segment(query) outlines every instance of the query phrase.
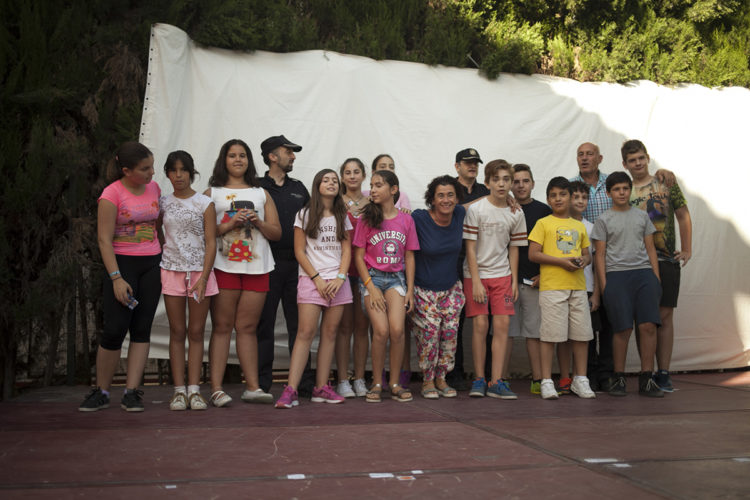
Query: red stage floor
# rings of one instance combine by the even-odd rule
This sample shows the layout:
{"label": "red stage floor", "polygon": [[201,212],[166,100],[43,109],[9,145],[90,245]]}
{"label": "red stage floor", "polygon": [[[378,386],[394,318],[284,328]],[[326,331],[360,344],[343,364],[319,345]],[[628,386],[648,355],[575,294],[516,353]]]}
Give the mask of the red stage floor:
{"label": "red stage floor", "polygon": [[[12,401],[0,404],[0,498],[158,498],[571,498],[575,499],[720,498],[750,498],[750,372],[675,375],[676,392],[657,400],[637,396],[636,378],[628,379],[630,394],[623,399],[600,394],[595,401],[566,396],[556,401],[544,401],[528,393],[528,380],[512,383],[519,400],[471,399],[464,392],[455,400],[426,401],[418,395],[418,383],[414,383],[415,402],[403,404],[386,399],[379,405],[350,400],[341,405],[313,404],[306,400],[290,411],[240,403],[241,386],[227,387],[235,401],[231,407],[200,412],[169,412],[170,387],[145,387],[146,411],[140,414],[126,413],[116,403],[109,409],[87,414],[76,409],[88,389],[61,387],[33,390]],[[282,387],[274,386],[276,396]]]}

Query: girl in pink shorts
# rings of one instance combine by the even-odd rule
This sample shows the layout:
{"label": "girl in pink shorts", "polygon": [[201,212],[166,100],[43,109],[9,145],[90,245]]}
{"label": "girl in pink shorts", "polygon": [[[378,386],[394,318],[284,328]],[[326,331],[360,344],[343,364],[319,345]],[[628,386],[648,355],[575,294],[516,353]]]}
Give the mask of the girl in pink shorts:
{"label": "girl in pink shorts", "polygon": [[[164,168],[165,173],[172,184],[174,193],[160,198],[160,221],[163,229],[164,241],[160,267],[161,271],[162,292],[170,328],[169,352],[171,368],[175,389],[170,405],[170,410],[205,410],[208,404],[199,391],[200,374],[204,349],[204,330],[210,302],[207,297],[218,294],[218,289],[212,269],[215,257],[216,218],[214,205],[210,198],[193,190],[191,184],[196,173],[191,155],[184,151],[174,151],[168,155]],[[188,340],[188,386],[185,385],[185,343],[186,335]],[[188,314],[186,327],[186,301]]]}
{"label": "girl in pink shorts", "polygon": [[345,398],[335,392],[328,379],[334,352],[337,332],[345,305],[353,301],[346,274],[351,260],[351,246],[348,233],[352,228],[340,190],[339,178],[334,170],[325,169],[315,174],[309,202],[296,216],[294,232],[294,242],[295,256],[299,264],[299,275],[297,296],[299,319],[297,337],[291,354],[288,383],[276,404],[276,408],[291,408],[298,405],[297,387],[309,355],[312,342],[319,323],[321,335],[317,358],[316,384],[312,392],[312,402],[331,403],[341,403]]}

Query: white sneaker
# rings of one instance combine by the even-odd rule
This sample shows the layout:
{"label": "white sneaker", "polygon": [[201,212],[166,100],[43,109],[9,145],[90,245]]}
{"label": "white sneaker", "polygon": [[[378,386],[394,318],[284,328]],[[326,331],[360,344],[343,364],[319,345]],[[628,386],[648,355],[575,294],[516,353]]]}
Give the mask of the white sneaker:
{"label": "white sneaker", "polygon": [[573,380],[571,387],[571,391],[577,395],[581,398],[596,398],[596,394],[592,390],[590,387],[588,378],[584,376],[576,376]]}
{"label": "white sneaker", "polygon": [[341,396],[345,398],[354,398],[356,395],[352,388],[351,383],[347,380],[341,382],[337,385],[336,392]]}
{"label": "white sneaker", "polygon": [[353,382],[353,389],[357,397],[365,397],[367,393],[367,389],[366,384],[364,379],[355,379]]}
{"label": "white sneaker", "polygon": [[541,381],[541,397],[544,399],[558,399],[558,393],[554,386],[554,382],[550,379],[546,379]]}
{"label": "white sneaker", "polygon": [[187,409],[188,405],[188,401],[185,393],[181,392],[175,392],[169,403],[170,410],[181,411]]}
{"label": "white sneaker", "polygon": [[251,391],[246,389],[242,394],[241,399],[246,402],[251,403],[269,404],[273,403],[273,396],[269,393],[264,392],[262,389],[258,388],[257,390]]}
{"label": "white sneaker", "polygon": [[204,398],[202,397],[200,393],[191,393],[188,399],[189,406],[191,410],[207,410],[208,404]]}

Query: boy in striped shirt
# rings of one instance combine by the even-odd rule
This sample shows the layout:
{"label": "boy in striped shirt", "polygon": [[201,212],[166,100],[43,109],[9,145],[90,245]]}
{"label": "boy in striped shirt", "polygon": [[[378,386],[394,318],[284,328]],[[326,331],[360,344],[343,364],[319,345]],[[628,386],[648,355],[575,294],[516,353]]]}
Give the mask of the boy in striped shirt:
{"label": "boy in striped shirt", "polygon": [[[469,395],[473,397],[489,396],[502,399],[517,399],[516,394],[512,392],[507,381],[502,379],[510,315],[514,314],[514,302],[518,295],[518,246],[528,246],[525,218],[521,210],[512,212],[507,203],[507,195],[511,190],[513,174],[512,166],[504,160],[494,160],[485,165],[485,183],[491,194],[469,206],[464,223],[463,237],[466,242],[466,258],[464,264],[464,291],[466,298],[466,318],[473,318],[472,350],[476,378],[473,382]],[[486,352],[486,339],[491,314],[493,327],[491,380],[488,386],[484,376]]]}

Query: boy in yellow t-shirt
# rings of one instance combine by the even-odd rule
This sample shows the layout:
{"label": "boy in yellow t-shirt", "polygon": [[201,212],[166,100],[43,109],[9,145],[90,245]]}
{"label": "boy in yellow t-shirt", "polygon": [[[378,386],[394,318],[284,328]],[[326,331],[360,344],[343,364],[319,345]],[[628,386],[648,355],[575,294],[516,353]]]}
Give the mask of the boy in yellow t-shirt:
{"label": "boy in yellow t-shirt", "polygon": [[557,344],[570,340],[572,344],[574,373],[571,391],[583,398],[594,398],[595,394],[590,388],[586,372],[589,341],[593,338],[584,270],[591,261],[590,244],[585,227],[581,222],[570,217],[570,207],[571,189],[569,181],[563,177],[554,177],[547,186],[547,202],[553,214],[537,221],[529,236],[529,259],[540,264],[539,302],[541,311],[541,323],[540,330],[542,375],[541,394],[542,399],[557,399],[558,393],[551,378],[552,364]]}

